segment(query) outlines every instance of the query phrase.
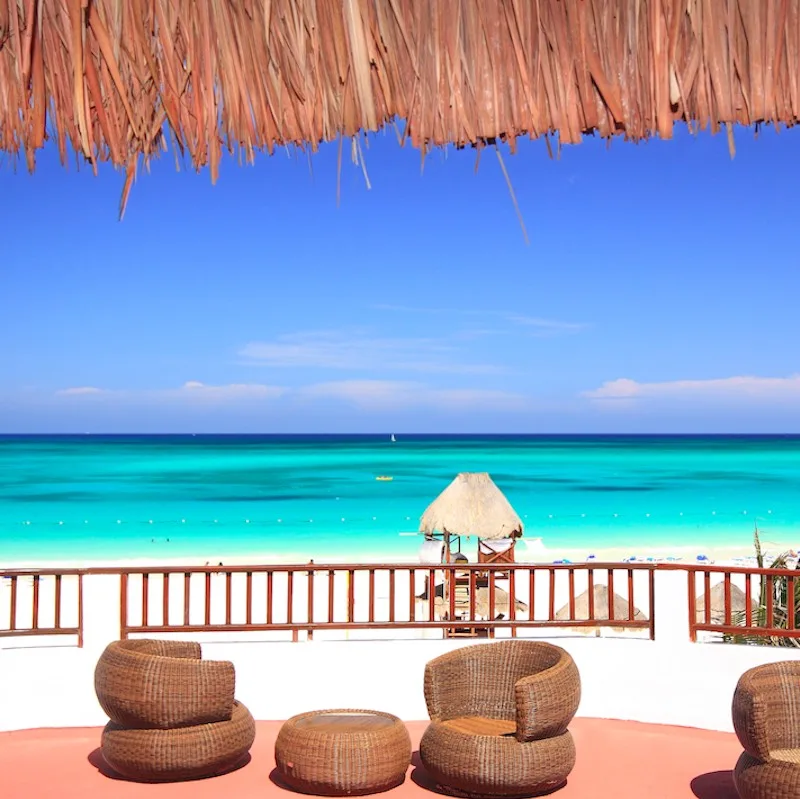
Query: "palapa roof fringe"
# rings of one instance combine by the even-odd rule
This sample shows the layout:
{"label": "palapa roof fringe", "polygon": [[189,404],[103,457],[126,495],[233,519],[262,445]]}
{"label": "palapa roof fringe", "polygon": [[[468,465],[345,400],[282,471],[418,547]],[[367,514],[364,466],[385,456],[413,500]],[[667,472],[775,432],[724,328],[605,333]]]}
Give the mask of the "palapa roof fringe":
{"label": "palapa roof fringe", "polygon": [[637,140],[656,135],[668,139],[677,120],[716,130],[726,125],[732,147],[732,124],[796,123],[800,105],[800,0],[503,0],[32,0],[0,0],[0,150],[24,158],[32,171],[36,150],[53,137],[65,162],[69,144],[95,166],[105,160],[127,171],[122,209],[140,159],[147,160],[166,148],[168,138],[199,168],[207,166],[216,181],[223,149],[241,148],[247,158],[285,144],[310,145],[376,130],[397,118],[407,121],[404,137],[423,150],[450,142],[459,147],[505,141],[514,149],[516,137],[556,134],[560,143],[577,143],[586,132]]}
{"label": "palapa roof fringe", "polygon": [[420,531],[432,536],[435,532],[477,537],[490,540],[522,535],[523,523],[503,493],[492,480],[488,473],[470,473],[464,472],[457,475],[454,479],[425,510],[420,519]]}

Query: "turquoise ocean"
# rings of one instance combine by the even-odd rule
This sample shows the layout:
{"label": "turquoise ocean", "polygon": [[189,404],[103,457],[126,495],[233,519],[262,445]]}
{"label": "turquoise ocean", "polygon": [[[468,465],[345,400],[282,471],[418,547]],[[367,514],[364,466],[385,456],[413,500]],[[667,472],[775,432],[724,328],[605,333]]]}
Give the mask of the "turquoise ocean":
{"label": "turquoise ocean", "polygon": [[548,550],[626,548],[632,555],[655,548],[750,546],[756,522],[765,540],[800,543],[800,436],[442,436],[398,435],[394,444],[388,434],[357,436],[0,436],[0,563],[68,560],[205,557],[258,555],[267,558],[382,560],[414,558],[420,543],[419,536],[401,534],[416,531],[421,513],[460,471],[488,471],[526,524],[526,537],[540,536]]}

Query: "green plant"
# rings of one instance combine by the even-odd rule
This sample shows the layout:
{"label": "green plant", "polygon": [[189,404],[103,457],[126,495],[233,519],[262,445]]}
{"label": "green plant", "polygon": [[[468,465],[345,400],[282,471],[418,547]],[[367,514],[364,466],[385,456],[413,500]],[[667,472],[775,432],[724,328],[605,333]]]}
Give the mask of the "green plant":
{"label": "green plant", "polygon": [[[794,553],[784,551],[766,568],[798,571],[798,577],[776,576],[772,579],[772,629],[789,629],[789,618],[793,619],[793,628],[800,630],[800,591],[796,582],[800,577],[798,569],[800,561],[796,561],[793,566],[788,563]],[[723,642],[765,646],[800,647],[800,639],[794,638],[747,633],[743,634],[723,634]],[[760,592],[757,606],[752,608],[752,627],[767,627],[767,612],[769,584],[763,577],[760,581]],[[754,545],[758,568],[765,569],[765,561],[757,524],[754,531]],[[737,626],[746,626],[746,614],[743,610],[732,614],[732,623]],[[794,600],[792,609],[788,607],[788,589],[789,579],[794,585]]]}

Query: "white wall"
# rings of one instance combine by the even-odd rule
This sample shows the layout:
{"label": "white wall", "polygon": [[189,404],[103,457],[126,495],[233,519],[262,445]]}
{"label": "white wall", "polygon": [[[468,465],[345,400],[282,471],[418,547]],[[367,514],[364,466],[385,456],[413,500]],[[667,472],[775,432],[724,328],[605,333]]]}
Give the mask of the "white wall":
{"label": "white wall", "polygon": [[[682,572],[659,572],[655,641],[606,637],[560,636],[551,639],[573,654],[581,673],[584,693],[578,715],[680,725],[731,731],[730,705],[737,678],[751,666],[783,659],[800,659],[800,649],[689,643],[686,625],[686,577]],[[474,645],[475,640],[366,640],[298,642],[257,641],[257,633],[202,637],[205,658],[233,660],[237,673],[237,694],[258,719],[284,719],[303,710],[328,707],[364,707],[391,711],[407,721],[427,718],[422,689],[423,667],[429,659],[459,646]],[[0,730],[46,727],[103,725],[106,720],[94,697],[93,668],[105,644],[118,636],[118,594],[116,577],[98,576],[85,579],[85,647],[80,650],[67,641],[5,640],[0,651]]]}

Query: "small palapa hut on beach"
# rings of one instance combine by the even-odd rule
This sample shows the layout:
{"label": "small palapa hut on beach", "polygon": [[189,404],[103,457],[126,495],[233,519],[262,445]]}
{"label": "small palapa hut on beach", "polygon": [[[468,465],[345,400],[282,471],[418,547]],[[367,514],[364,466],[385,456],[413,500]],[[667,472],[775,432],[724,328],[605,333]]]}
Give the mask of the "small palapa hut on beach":
{"label": "small palapa hut on beach", "polygon": [[513,562],[515,541],[523,535],[523,523],[505,496],[493,481],[488,473],[465,473],[458,475],[427,508],[422,515],[419,528],[428,541],[440,541],[443,547],[443,561],[450,562],[454,555],[453,548],[461,554],[461,537],[476,537],[478,541],[478,562]]}
{"label": "small palapa hut on beach", "polygon": [[638,141],[655,135],[670,139],[676,121],[715,132],[725,128],[733,156],[733,125],[796,124],[799,113],[800,0],[556,0],[479,2],[472,0],[256,0],[216,3],[187,0],[21,0],[0,4],[0,150],[35,166],[35,152],[53,139],[65,165],[72,149],[93,168],[106,161],[125,171],[120,211],[124,209],[137,169],[170,146],[216,180],[224,148],[251,162],[257,152],[294,144],[315,149],[320,142],[338,140],[340,164],[347,136],[349,156],[367,173],[361,134],[396,124],[399,143],[410,142],[424,153],[434,145],[483,148],[505,141],[513,150],[518,137],[554,137],[555,145],[578,143],[585,133]]}

